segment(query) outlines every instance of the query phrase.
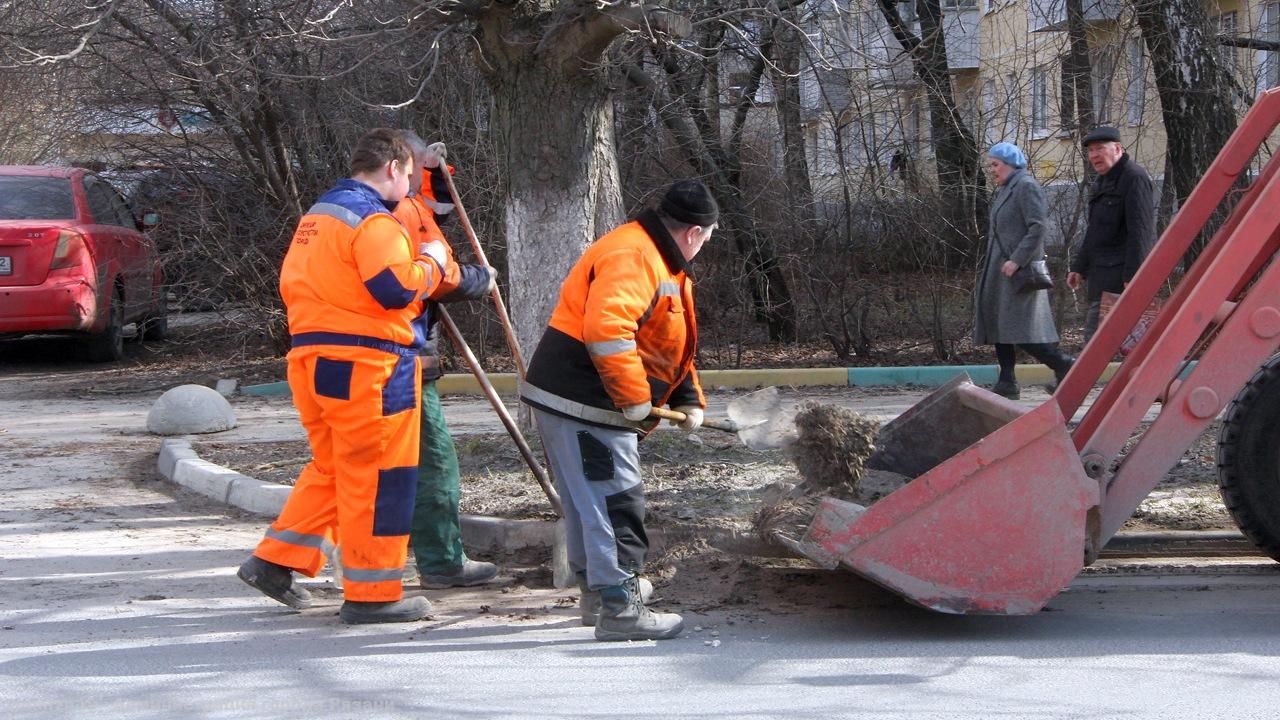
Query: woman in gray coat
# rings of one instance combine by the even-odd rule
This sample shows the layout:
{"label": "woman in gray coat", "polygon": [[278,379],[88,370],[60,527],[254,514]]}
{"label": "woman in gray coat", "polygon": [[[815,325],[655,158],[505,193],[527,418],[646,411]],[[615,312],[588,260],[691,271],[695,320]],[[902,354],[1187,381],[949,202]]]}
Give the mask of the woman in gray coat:
{"label": "woman in gray coat", "polygon": [[1014,144],[1002,141],[988,151],[988,167],[998,189],[991,206],[988,248],[984,265],[976,287],[974,345],[995,345],[1000,377],[991,391],[1011,399],[1018,399],[1021,391],[1015,377],[1016,351],[1019,347],[1054,371],[1057,382],[1063,378],[1074,360],[1058,348],[1059,335],[1056,331],[1047,290],[1016,292],[1012,277],[1018,269],[1043,258],[1047,207],[1043,189],[1027,171],[1025,154]]}

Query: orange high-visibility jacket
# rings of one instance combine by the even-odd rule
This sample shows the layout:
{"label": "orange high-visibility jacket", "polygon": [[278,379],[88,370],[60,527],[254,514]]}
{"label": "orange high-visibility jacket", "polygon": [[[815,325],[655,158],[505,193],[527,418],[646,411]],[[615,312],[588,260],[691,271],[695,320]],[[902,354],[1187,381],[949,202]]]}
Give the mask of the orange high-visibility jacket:
{"label": "orange high-visibility jacket", "polygon": [[634,427],[618,410],[641,403],[706,406],[694,366],[697,332],[690,266],[655,212],[645,210],[637,219],[606,234],[586,250],[562,285],[557,306],[530,363],[521,394],[523,401],[544,410],[594,424]]}
{"label": "orange high-visibility jacket", "polygon": [[400,354],[415,353],[426,342],[422,316],[422,299],[440,282],[444,269],[431,257],[419,257],[411,239],[374,189],[356,180],[344,179],[319,199],[300,220],[281,269],[280,292],[286,306],[289,329],[295,347],[306,345],[351,345],[373,347]]}
{"label": "orange high-visibility jacket", "polygon": [[[436,214],[445,215],[453,209],[453,204],[439,202],[436,198],[447,195],[447,188],[439,167],[430,170],[430,182],[424,182],[420,192],[410,194],[396,206],[395,215],[408,232],[415,247],[438,240],[443,244],[446,254],[443,276],[440,281],[428,294],[429,302],[425,303],[420,324],[425,330],[425,340],[422,352],[422,372],[424,381],[435,380],[441,376],[437,338],[433,328],[436,318],[434,303],[483,298],[488,286],[489,274],[483,265],[469,263],[459,264],[454,259],[452,248],[435,220]],[[449,167],[448,172],[453,175],[453,168]]]}

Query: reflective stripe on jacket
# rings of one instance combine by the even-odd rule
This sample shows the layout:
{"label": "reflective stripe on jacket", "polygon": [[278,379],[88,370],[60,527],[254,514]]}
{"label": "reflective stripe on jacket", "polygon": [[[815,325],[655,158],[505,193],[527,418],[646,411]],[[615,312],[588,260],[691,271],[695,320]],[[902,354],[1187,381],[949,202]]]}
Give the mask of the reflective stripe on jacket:
{"label": "reflective stripe on jacket", "polygon": [[692,282],[689,265],[656,214],[646,210],[636,219],[601,237],[585,251],[562,285],[559,302],[533,356],[521,394],[523,401],[551,412],[593,423],[637,427],[622,418],[619,409],[644,403],[706,406],[694,366],[697,334]]}
{"label": "reflective stripe on jacket", "polygon": [[408,232],[414,247],[438,240],[444,245],[447,257],[442,278],[428,295],[429,301],[424,304],[420,324],[425,330],[425,339],[421,349],[423,381],[433,381],[442,375],[439,358],[438,337],[433,329],[438,315],[434,310],[435,303],[483,298],[488,285],[489,276],[483,265],[455,262],[451,246],[434,219],[437,213],[444,214],[452,210],[452,204],[441,204],[435,200],[444,182],[439,168],[430,169],[431,178],[429,183],[424,183],[420,193],[412,193],[399,203],[394,214]]}
{"label": "reflective stripe on jacket", "polygon": [[321,197],[300,220],[281,268],[280,291],[285,304],[291,336],[307,333],[331,333],[386,341],[403,346],[420,348],[425,340],[425,326],[420,324],[423,297],[441,281],[442,268],[430,258],[419,258],[407,233],[371,186],[346,178]]}

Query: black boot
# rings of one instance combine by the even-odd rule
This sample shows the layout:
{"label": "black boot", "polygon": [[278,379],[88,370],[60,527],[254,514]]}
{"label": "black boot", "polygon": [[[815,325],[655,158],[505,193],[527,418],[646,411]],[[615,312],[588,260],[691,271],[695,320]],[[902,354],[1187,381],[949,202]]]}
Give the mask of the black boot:
{"label": "black boot", "polygon": [[432,611],[432,605],[424,596],[407,597],[397,601],[373,602],[346,600],[341,607],[339,614],[342,621],[348,624],[364,624],[420,621],[429,617]]}
{"label": "black boot", "polygon": [[995,347],[999,368],[999,374],[997,382],[991,388],[992,392],[1012,400],[1020,399],[1020,389],[1017,383],[1015,374],[1016,366],[1016,345],[1003,343],[997,343]]}
{"label": "black boot", "polygon": [[1008,399],[1012,400],[1016,400],[1020,399],[1020,388],[1016,381],[1003,379],[1000,379],[992,386],[991,391]]}
{"label": "black boot", "polygon": [[269,597],[294,609],[301,610],[311,606],[311,594],[296,583],[291,569],[262,559],[256,556],[252,556],[240,566],[237,575],[241,580]]}

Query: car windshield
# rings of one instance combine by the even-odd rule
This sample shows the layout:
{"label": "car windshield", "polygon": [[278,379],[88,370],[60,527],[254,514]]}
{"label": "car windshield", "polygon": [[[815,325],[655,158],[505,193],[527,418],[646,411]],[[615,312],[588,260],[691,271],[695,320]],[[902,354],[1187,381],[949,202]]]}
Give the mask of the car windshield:
{"label": "car windshield", "polygon": [[75,215],[70,182],[68,178],[29,176],[0,176],[0,219],[24,219],[43,220],[74,219]]}

